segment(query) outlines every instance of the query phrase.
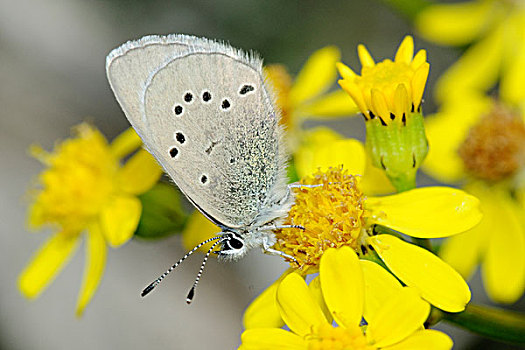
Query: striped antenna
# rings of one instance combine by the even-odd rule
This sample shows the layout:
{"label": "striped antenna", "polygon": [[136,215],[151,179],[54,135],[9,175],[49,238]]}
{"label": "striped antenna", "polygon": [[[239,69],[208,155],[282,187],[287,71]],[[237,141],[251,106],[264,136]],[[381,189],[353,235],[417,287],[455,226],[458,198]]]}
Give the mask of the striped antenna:
{"label": "striped antenna", "polygon": [[210,248],[206,254],[199,271],[197,275],[193,285],[188,294],[186,300],[187,304],[189,304],[192,302],[195,292],[195,290],[204,270],[204,268],[209,257],[213,249],[219,244],[225,241],[230,239],[230,237],[226,237],[214,243]]}
{"label": "striped antenna", "polygon": [[[166,276],[180,264],[188,257],[192,254],[198,249],[202,246],[212,241],[220,239],[224,237],[222,236],[217,236],[206,240],[200,243],[187,253],[177,262],[173,265],[165,272],[149,285],[142,291],[141,296],[143,297],[150,293]],[[222,240],[214,243],[212,247],[215,247],[218,243],[224,241]],[[209,255],[209,251],[206,257]],[[202,266],[201,269],[202,271]]]}

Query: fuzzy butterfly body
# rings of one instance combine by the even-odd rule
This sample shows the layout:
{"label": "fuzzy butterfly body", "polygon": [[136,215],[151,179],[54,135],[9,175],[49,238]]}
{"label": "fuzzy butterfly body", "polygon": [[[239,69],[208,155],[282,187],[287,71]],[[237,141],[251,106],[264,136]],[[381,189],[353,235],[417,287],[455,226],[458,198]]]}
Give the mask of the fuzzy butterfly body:
{"label": "fuzzy butterfly body", "polygon": [[293,196],[286,186],[286,171],[287,155],[283,141],[283,131],[280,125],[280,111],[275,105],[271,89],[267,84],[262,69],[262,60],[252,54],[247,54],[228,45],[203,38],[183,35],[148,36],[136,41],[127,42],[110,53],[106,61],[106,71],[112,89],[127,118],[142,139],[145,146],[154,156],[184,194],[202,213],[222,229],[217,239],[221,246],[219,257],[234,259],[243,256],[250,247],[261,246],[270,252],[275,239],[271,230],[279,224],[293,203]]}

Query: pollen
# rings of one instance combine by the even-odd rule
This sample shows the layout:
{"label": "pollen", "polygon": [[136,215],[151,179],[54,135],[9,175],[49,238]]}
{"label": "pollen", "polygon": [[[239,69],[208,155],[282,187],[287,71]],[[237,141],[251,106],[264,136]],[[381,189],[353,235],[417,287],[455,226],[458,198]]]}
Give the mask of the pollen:
{"label": "pollen", "polygon": [[325,324],[318,327],[315,334],[310,335],[308,338],[308,350],[324,350],[341,349],[364,350],[375,350],[376,347],[367,344],[366,338],[359,327],[344,328],[340,327],[333,327],[327,324]]}
{"label": "pollen", "polygon": [[525,165],[525,125],[520,116],[500,105],[495,105],[490,113],[482,117],[476,125],[470,129],[465,140],[458,150],[458,152],[463,161],[466,170],[472,175],[480,179],[493,182],[505,179],[515,174]]}
{"label": "pollen", "polygon": [[303,179],[300,186],[294,188],[295,194],[295,202],[284,224],[301,225],[305,230],[294,228],[279,229],[275,232],[277,240],[274,248],[294,257],[298,261],[291,266],[297,267],[304,273],[312,273],[317,270],[323,252],[329,248],[337,248],[343,246],[349,246],[359,252],[360,245],[365,221],[364,196],[358,185],[358,179],[341,168],[331,168],[324,172],[319,171],[312,176]]}

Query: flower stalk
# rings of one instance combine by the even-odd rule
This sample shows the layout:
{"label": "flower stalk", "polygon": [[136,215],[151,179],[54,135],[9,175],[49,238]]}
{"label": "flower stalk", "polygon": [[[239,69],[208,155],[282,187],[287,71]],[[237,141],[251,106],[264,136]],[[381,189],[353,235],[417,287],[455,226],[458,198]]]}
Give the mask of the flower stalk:
{"label": "flower stalk", "polygon": [[462,313],[450,313],[434,310],[441,314],[444,320],[451,323],[478,334],[495,340],[520,344],[525,344],[525,314],[488,306],[470,303]]}

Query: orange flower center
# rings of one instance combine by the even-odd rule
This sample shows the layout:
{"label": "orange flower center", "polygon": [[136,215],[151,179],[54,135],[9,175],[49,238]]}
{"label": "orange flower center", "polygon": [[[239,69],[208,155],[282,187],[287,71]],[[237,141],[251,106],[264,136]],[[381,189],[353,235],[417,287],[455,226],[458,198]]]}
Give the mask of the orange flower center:
{"label": "orange flower center", "polygon": [[349,350],[375,350],[376,348],[367,344],[366,338],[359,327],[346,328],[338,327],[332,327],[331,325],[325,324],[326,325],[319,326],[316,333],[310,336],[308,340],[308,350],[330,350],[334,349]]}
{"label": "orange flower center", "polygon": [[295,189],[295,204],[291,209],[285,223],[304,226],[305,230],[293,228],[280,229],[275,232],[277,241],[273,248],[297,258],[297,263],[291,266],[298,267],[304,273],[310,269],[317,269],[322,255],[326,249],[344,246],[349,246],[358,252],[363,239],[364,223],[364,196],[358,186],[357,178],[349,174],[341,168],[331,168],[325,173],[319,171],[311,177],[307,177],[300,182],[304,185],[322,185],[313,187],[303,186]]}
{"label": "orange flower center", "polygon": [[478,124],[471,128],[466,138],[458,151],[468,172],[478,178],[488,181],[496,181],[505,179],[513,175],[525,165],[525,125],[520,117],[500,105],[496,105],[490,113],[482,117]]}

